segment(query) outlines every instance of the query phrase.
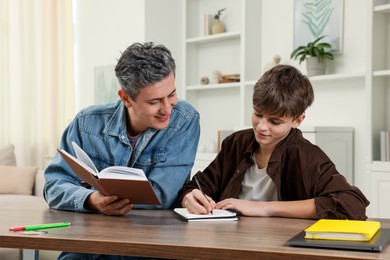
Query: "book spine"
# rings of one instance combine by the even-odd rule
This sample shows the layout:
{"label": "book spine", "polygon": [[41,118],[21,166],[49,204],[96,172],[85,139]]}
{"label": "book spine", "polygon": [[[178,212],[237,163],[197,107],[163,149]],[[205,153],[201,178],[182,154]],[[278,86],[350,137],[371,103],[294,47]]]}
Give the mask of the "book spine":
{"label": "book spine", "polygon": [[387,131],[386,134],[386,161],[390,161],[390,131]]}
{"label": "book spine", "polygon": [[388,159],[388,153],[387,155],[388,149],[388,132],[384,131],[381,131],[380,134],[380,160],[383,161],[387,161]]}

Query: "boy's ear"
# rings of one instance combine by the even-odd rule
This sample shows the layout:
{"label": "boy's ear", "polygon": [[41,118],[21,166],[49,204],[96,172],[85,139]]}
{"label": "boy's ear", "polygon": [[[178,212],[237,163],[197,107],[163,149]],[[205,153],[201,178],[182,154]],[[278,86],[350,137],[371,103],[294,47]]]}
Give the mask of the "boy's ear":
{"label": "boy's ear", "polygon": [[302,114],[297,118],[294,120],[293,125],[292,127],[295,128],[297,128],[303,121],[305,117],[305,114],[304,113]]}

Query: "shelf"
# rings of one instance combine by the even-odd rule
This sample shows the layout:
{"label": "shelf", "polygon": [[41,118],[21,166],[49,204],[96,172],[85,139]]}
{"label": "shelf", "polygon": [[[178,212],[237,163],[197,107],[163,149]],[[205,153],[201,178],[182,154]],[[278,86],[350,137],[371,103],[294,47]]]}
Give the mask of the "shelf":
{"label": "shelf", "polygon": [[[351,73],[335,74],[331,74],[308,77],[311,82],[321,82],[333,80],[340,80],[351,79],[356,78],[357,79],[361,78],[363,80],[365,76],[365,73],[363,72],[359,72],[361,73]],[[246,81],[244,84],[249,86],[251,85],[253,86],[258,81]],[[390,75],[390,72],[390,71],[387,71],[389,74],[386,75]]]}
{"label": "shelf", "polygon": [[196,157],[196,159],[205,160],[214,160],[217,154],[218,153],[206,152],[197,152]]}
{"label": "shelf", "polygon": [[229,40],[234,39],[238,39],[241,37],[241,33],[239,32],[224,32],[226,33],[222,33],[213,35],[199,37],[191,38],[187,39],[186,42],[188,44],[203,44],[212,43],[216,42]]}
{"label": "shelf", "polygon": [[245,81],[244,84],[246,86],[254,86],[257,82],[257,80],[253,80],[251,81]]}
{"label": "shelf", "polygon": [[379,71],[374,71],[373,74],[373,76],[390,76],[390,70],[377,70]]}
{"label": "shelf", "polygon": [[379,5],[374,7],[374,12],[387,14],[390,13],[390,4],[382,4],[384,5]]}
{"label": "shelf", "polygon": [[239,88],[240,86],[240,82],[236,82],[234,83],[227,83],[215,84],[201,85],[187,86],[186,89],[188,91],[207,90],[223,89],[232,88]]}
{"label": "shelf", "polygon": [[349,73],[335,74],[331,74],[308,77],[311,82],[316,82],[332,80],[343,80],[348,79],[359,78],[364,79],[365,75],[364,71],[359,73]]}
{"label": "shelf", "polygon": [[371,170],[373,171],[380,172],[389,172],[390,175],[390,162],[382,161],[373,161],[371,166]]}

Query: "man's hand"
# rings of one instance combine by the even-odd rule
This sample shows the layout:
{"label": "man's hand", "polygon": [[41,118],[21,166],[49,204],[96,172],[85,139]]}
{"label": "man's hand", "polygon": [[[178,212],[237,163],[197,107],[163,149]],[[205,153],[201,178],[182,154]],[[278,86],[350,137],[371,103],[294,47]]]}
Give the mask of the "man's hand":
{"label": "man's hand", "polygon": [[128,213],[132,208],[134,204],[130,204],[130,200],[128,199],[118,199],[118,197],[113,195],[114,196],[106,196],[101,193],[98,191],[94,191],[94,192],[90,194],[87,198],[85,202],[85,207],[90,210],[96,210],[106,215],[124,215]]}

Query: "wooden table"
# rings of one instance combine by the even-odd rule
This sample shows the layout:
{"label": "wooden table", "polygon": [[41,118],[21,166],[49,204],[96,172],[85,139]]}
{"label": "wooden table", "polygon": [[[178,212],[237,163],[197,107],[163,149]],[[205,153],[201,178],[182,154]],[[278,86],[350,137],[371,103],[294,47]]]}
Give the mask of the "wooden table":
{"label": "wooden table", "polygon": [[[282,218],[241,217],[239,221],[213,222],[186,222],[182,220],[171,211],[165,210],[134,210],[129,214],[123,217],[118,217],[61,211],[50,209],[44,202],[27,204],[19,203],[12,205],[0,205],[0,247],[77,252],[156,257],[182,259],[284,259],[314,260],[335,259],[390,259],[390,245],[382,253],[291,247],[285,245],[286,241],[314,222],[314,220],[305,220]],[[19,232],[7,231],[10,226],[28,225],[55,222],[68,221],[73,224],[69,227],[49,229],[47,234],[39,235],[23,235]],[[383,227],[390,228],[390,220],[381,220]]]}

